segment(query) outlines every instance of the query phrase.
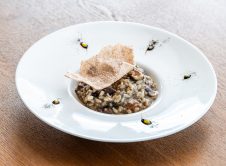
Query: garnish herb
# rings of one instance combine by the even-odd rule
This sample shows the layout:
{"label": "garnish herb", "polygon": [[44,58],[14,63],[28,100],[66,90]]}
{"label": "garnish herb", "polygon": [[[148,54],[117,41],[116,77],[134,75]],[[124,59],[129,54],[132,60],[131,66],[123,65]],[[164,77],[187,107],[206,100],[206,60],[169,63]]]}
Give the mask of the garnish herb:
{"label": "garnish herb", "polygon": [[84,49],[88,49],[88,44],[84,42],[83,43],[82,37],[79,37],[77,41],[79,42],[80,46],[84,48]]}
{"label": "garnish herb", "polygon": [[183,78],[184,80],[187,79],[191,78],[191,74],[187,74],[186,76],[185,74]]}
{"label": "garnish herb", "polygon": [[56,99],[52,101],[52,104],[56,105],[60,104],[60,103],[59,99]]}
{"label": "garnish herb", "polygon": [[144,120],[142,117],[141,122],[146,125],[151,125],[152,124],[151,120],[145,119]]}
{"label": "garnish herb", "polygon": [[192,78],[190,77],[197,75],[195,74],[197,73],[193,72],[189,74],[185,74],[183,77],[183,80],[186,80]]}
{"label": "garnish herb", "polygon": [[88,44],[84,43],[85,42],[80,42],[80,44],[84,49],[88,49]]}
{"label": "garnish herb", "polygon": [[145,54],[148,50],[149,51],[153,50],[158,42],[159,41],[151,40],[148,45],[147,50],[146,48]]}

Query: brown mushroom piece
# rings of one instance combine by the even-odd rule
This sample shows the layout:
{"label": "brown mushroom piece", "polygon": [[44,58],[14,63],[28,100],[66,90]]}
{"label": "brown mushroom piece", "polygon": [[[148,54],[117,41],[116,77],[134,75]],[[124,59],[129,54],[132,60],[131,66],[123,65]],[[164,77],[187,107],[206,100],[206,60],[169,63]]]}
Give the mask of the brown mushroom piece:
{"label": "brown mushroom piece", "polygon": [[132,78],[133,79],[137,81],[140,80],[142,80],[144,76],[142,73],[136,70],[132,70],[130,73]]}

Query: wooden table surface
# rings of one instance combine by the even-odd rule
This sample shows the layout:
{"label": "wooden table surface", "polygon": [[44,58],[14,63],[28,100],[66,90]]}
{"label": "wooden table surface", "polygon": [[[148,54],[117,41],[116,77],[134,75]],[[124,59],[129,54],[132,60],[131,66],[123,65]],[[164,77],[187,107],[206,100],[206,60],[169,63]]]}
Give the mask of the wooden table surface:
{"label": "wooden table surface", "polygon": [[[43,1],[27,0],[0,0],[0,117],[0,165],[12,166],[17,165],[27,165],[31,166],[42,165],[115,165],[160,165],[164,166],[171,165],[195,165],[226,166],[226,0],[175,0],[171,1],[165,0],[160,0],[156,1],[152,0],[83,0],[47,0]],[[216,99],[209,111],[202,119],[190,127],[174,135],[156,140],[136,143],[120,144],[95,142],[68,135],[53,128],[47,125],[35,117],[25,106],[19,97],[16,90],[14,77],[17,64],[24,52],[36,41],[49,33],[66,26],[73,24],[99,20],[111,20],[130,21],[142,23],[162,28],[177,34],[199,47],[206,55],[215,68],[218,80],[218,91]]]}

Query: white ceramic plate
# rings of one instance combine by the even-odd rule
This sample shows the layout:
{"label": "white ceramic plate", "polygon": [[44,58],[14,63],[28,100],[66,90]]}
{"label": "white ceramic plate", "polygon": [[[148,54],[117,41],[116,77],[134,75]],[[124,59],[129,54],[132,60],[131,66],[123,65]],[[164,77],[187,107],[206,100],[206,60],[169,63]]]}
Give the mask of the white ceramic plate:
{"label": "white ceramic plate", "polygon": [[[19,62],[16,73],[16,84],[19,94],[23,101],[33,114],[51,126],[69,134],[93,140],[112,142],[131,142],[149,140],[166,136],[180,131],[193,124],[207,112],[214,100],[217,89],[217,82],[215,73],[210,63],[201,51],[191,44],[178,36],[161,29],[135,23],[113,22],[95,22],[71,26],[57,31],[43,38],[34,44],[24,55]],[[68,71],[78,71],[80,66],[80,61],[88,58],[94,55],[104,46],[118,43],[124,44],[133,47],[135,55],[136,62],[146,69],[146,71],[151,73],[158,83],[160,91],[160,94],[156,102],[149,108],[143,111],[137,113],[126,115],[112,115],[95,112],[78,103],[74,91],[76,83],[63,76]],[[158,43],[154,49],[144,54],[150,40],[158,40]],[[89,45],[87,50],[81,47],[77,40],[80,36]],[[152,121],[152,125],[146,125],[141,122],[141,117]],[[52,101],[59,98],[61,104],[53,105]],[[183,80],[184,74],[191,74],[191,78]]]}

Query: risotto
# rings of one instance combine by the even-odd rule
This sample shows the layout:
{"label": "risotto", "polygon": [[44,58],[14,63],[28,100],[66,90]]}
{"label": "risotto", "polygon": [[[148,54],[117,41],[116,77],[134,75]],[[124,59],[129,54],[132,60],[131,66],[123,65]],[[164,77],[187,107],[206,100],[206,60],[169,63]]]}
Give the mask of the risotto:
{"label": "risotto", "polygon": [[93,88],[89,85],[83,82],[79,82],[77,87],[75,91],[78,97],[84,105],[96,111],[104,113],[113,114],[128,114],[138,112],[150,106],[157,97],[158,95],[158,91],[157,86],[152,77],[144,73],[143,69],[136,67],[120,79],[114,83],[110,86],[101,90],[97,90]]}

